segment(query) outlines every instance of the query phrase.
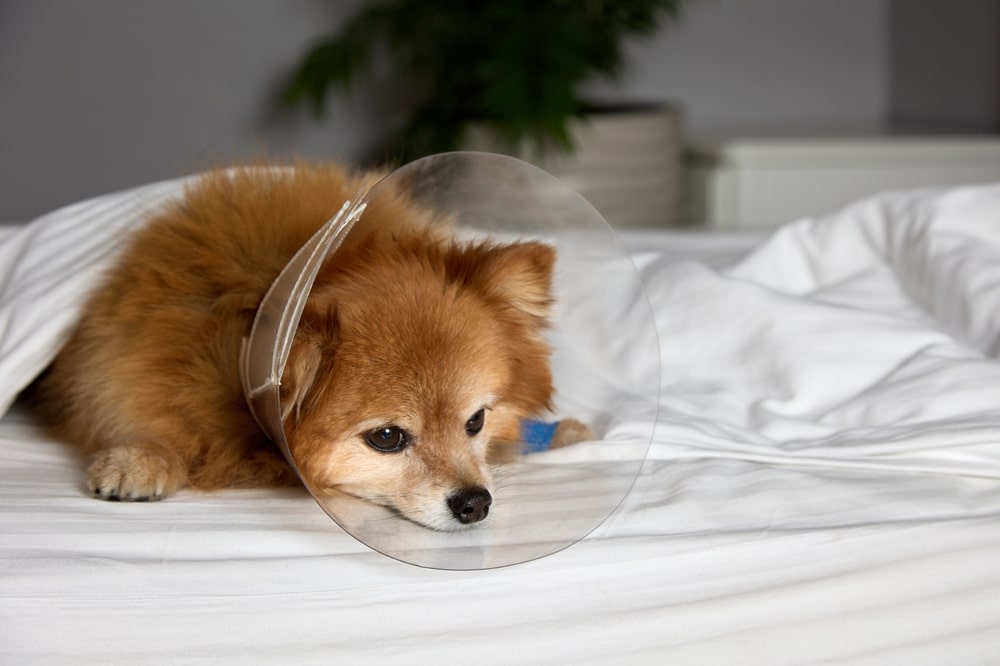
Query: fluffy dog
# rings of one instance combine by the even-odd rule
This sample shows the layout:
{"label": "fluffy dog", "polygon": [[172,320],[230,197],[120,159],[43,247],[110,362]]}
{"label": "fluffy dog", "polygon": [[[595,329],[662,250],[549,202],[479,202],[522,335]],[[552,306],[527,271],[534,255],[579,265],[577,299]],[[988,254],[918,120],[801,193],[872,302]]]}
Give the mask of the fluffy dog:
{"label": "fluffy dog", "polygon": [[[459,529],[486,518],[492,501],[489,467],[518,436],[521,419],[549,410],[553,393],[545,331],[550,304],[554,250],[541,243],[458,242],[441,233],[441,225],[400,191],[382,191],[320,272],[307,302],[282,381],[282,408],[289,445],[304,480],[313,488],[334,489],[396,509],[411,520],[435,529]],[[297,165],[293,168],[244,167],[210,172],[189,187],[183,199],[156,213],[133,234],[118,261],[89,300],[77,329],[47,372],[37,381],[35,396],[45,419],[92,456],[87,482],[95,497],[139,501],[160,499],[187,485],[201,490],[293,484],[300,481],[274,445],[261,433],[244,400],[239,369],[240,350],[262,297],[289,259],[358,189],[364,177],[335,165]]]}

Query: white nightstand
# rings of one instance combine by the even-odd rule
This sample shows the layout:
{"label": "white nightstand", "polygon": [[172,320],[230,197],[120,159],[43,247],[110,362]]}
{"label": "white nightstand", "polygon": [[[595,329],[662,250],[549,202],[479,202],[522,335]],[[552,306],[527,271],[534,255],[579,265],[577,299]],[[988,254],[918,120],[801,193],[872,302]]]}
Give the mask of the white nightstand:
{"label": "white nightstand", "polygon": [[685,211],[684,218],[691,223],[717,229],[753,229],[770,228],[801,217],[821,214],[880,191],[931,186],[946,186],[1000,181],[1000,136],[890,136],[856,138],[739,138],[694,142],[689,148]]}

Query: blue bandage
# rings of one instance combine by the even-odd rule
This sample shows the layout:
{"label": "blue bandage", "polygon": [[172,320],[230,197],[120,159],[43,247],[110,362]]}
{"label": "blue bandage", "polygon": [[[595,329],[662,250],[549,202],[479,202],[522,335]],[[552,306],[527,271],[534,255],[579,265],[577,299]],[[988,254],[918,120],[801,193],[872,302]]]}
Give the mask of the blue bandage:
{"label": "blue bandage", "polygon": [[546,422],[529,419],[522,420],[521,435],[523,442],[523,453],[529,453],[542,452],[549,449],[559,422]]}

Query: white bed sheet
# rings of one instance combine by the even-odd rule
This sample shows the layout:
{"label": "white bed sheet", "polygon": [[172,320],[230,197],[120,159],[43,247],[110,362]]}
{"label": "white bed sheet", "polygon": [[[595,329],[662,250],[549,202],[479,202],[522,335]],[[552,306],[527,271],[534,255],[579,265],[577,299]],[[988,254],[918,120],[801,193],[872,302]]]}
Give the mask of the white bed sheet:
{"label": "white bed sheet", "polygon": [[[642,474],[621,509],[587,539],[553,556],[501,570],[459,573],[419,569],[376,554],[336,528],[303,491],[236,491],[205,495],[189,492],[159,504],[102,503],[84,496],[81,462],[63,444],[53,442],[15,406],[0,422],[0,663],[326,663],[339,660],[354,663],[664,663],[779,664],[825,663],[990,664],[1000,652],[1000,370],[1000,186],[887,195],[833,215],[788,225],[732,268],[720,269],[758,243],[758,238],[646,232],[622,235],[643,275],[660,327],[662,396],[656,435]],[[21,368],[20,382],[51,354],[66,323],[55,322],[32,338],[21,316],[5,320],[0,366]],[[80,217],[94,221],[83,237],[43,244],[78,249],[101,228],[98,207],[120,210],[124,200],[111,198],[60,218],[60,226]],[[14,256],[34,281],[57,263],[29,256],[21,234],[16,246],[0,239],[0,258]],[[35,302],[72,303],[60,288],[35,292]],[[651,360],[628,357],[629,344],[614,340],[621,362],[643,369]],[[600,458],[600,443],[579,451]],[[5,373],[7,392],[18,384]]]}

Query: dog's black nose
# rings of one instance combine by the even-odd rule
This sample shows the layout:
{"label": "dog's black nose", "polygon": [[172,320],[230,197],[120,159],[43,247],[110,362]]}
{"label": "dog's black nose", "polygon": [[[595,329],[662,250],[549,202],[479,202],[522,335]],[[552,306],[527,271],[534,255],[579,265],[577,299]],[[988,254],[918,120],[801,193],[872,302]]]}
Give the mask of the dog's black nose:
{"label": "dog's black nose", "polygon": [[489,491],[481,487],[468,487],[457,492],[448,498],[448,505],[456,519],[463,524],[479,522],[487,517],[492,501]]}

